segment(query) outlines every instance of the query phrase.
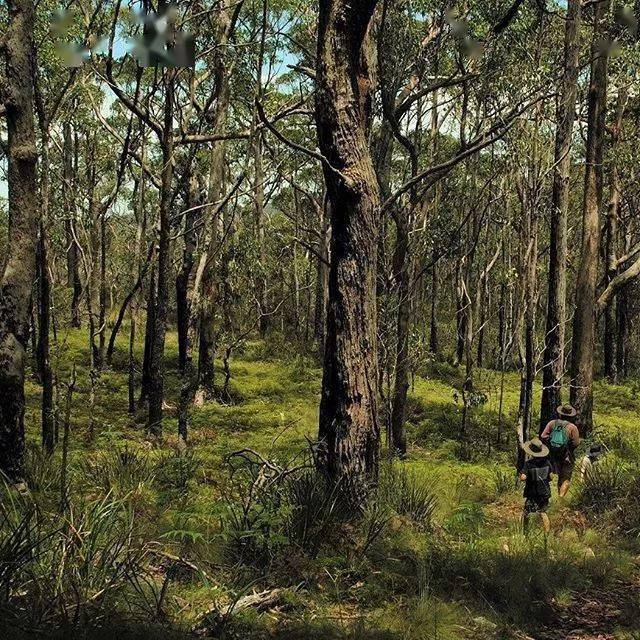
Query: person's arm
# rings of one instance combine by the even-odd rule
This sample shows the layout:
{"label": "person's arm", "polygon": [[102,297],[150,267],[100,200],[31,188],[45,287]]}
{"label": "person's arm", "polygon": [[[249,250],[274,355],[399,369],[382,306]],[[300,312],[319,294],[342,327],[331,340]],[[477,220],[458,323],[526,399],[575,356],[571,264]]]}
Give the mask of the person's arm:
{"label": "person's arm", "polygon": [[570,445],[571,450],[573,451],[579,446],[580,442],[580,438],[579,431],[576,425],[570,422],[567,428],[569,437]]}
{"label": "person's arm", "polygon": [[549,421],[543,430],[540,436],[540,438],[544,443],[548,442],[553,425],[555,421],[551,420],[553,421]]}
{"label": "person's arm", "polygon": [[591,463],[590,459],[585,455],[582,460],[580,471],[580,477],[581,481],[584,481]]}

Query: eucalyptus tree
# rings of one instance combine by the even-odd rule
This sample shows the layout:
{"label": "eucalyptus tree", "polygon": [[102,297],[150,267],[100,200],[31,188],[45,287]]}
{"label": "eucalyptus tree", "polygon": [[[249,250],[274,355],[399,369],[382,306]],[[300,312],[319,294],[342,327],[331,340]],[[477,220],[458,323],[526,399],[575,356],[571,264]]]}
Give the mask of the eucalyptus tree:
{"label": "eucalyptus tree", "polygon": [[8,0],[8,24],[6,34],[0,43],[5,63],[6,82],[1,107],[7,122],[8,142],[7,148],[8,174],[9,229],[7,256],[3,262],[0,283],[0,413],[0,470],[14,481],[21,479],[24,471],[24,415],[25,407],[24,384],[32,286],[36,273],[36,253],[38,229],[37,155],[34,116],[34,42],[35,20],[34,5],[31,0]]}
{"label": "eucalyptus tree", "polygon": [[579,67],[581,11],[582,0],[568,0],[564,36],[563,72],[557,104],[552,198],[550,216],[549,269],[545,341],[542,372],[542,393],[540,419],[541,429],[555,415],[556,407],[561,404],[561,389],[565,368],[564,348],[565,344],[567,271],[567,235],[569,200],[569,183],[572,160],[571,151],[575,117]]}
{"label": "eucalyptus tree", "polygon": [[585,161],[582,244],[580,262],[576,281],[575,308],[573,323],[571,373],[571,402],[578,411],[580,428],[583,435],[589,435],[593,425],[593,391],[596,312],[596,298],[600,233],[600,212],[603,200],[603,168],[609,51],[607,41],[610,0],[599,0],[594,4],[593,33],[592,38],[590,79],[588,95],[587,134]]}

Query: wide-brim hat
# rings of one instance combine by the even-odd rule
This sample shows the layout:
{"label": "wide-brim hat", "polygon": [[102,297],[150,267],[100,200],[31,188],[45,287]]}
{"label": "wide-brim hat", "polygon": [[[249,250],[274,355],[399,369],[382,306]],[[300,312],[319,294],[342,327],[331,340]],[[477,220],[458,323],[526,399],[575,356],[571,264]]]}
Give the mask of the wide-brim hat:
{"label": "wide-brim hat", "polygon": [[523,449],[529,456],[536,457],[545,457],[549,454],[549,450],[547,446],[538,438],[533,438],[523,444]]}
{"label": "wide-brim hat", "polygon": [[595,444],[591,445],[588,451],[588,456],[594,458],[599,458],[604,454],[604,450],[602,445],[600,444]]}
{"label": "wide-brim hat", "polygon": [[577,415],[577,411],[572,405],[568,404],[564,404],[557,407],[556,411],[557,411],[558,415],[564,417],[568,418],[572,418]]}

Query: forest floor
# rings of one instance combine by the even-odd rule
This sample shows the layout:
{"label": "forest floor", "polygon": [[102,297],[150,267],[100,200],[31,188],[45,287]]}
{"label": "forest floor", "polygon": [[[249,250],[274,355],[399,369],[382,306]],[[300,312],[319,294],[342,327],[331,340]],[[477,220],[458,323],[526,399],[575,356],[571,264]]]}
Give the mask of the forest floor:
{"label": "forest floor", "polygon": [[[570,496],[561,503],[554,490],[550,512],[553,532],[546,538],[535,527],[525,536],[520,521],[522,499],[512,465],[515,442],[514,422],[519,386],[517,372],[506,373],[479,369],[475,384],[487,399],[473,410],[464,448],[459,439],[461,408],[455,389],[460,383],[460,372],[448,364],[426,363],[411,385],[408,420],[409,456],[403,463],[384,461],[382,475],[402,485],[401,503],[386,512],[368,510],[362,526],[342,524],[339,540],[315,522],[312,537],[290,531],[291,516],[277,506],[251,503],[246,490],[247,468],[231,473],[230,453],[248,448],[283,467],[299,464],[316,432],[321,371],[310,359],[274,357],[264,343],[252,343],[232,358],[231,402],[210,402],[193,410],[187,460],[177,454],[175,409],[179,393],[176,335],[168,334],[167,409],[162,444],[147,441],[142,418],[127,415],[127,375],[124,345],[116,352],[113,367],[101,375],[91,407],[86,334],[73,331],[60,333],[52,361],[60,382],[60,405],[73,362],[79,376],[72,403],[70,464],[72,495],[95,501],[107,494],[127,496],[135,513],[137,534],[153,541],[148,570],[160,589],[153,589],[158,628],[188,632],[196,625],[202,632],[234,638],[401,639],[450,640],[515,638],[591,640],[640,638],[640,543],[623,525],[615,504],[587,510],[580,483],[574,481]],[[630,382],[616,387],[599,382],[596,387],[596,437],[609,448],[607,466],[632,470],[640,458],[640,384]],[[38,470],[39,385],[29,380],[27,419],[31,464]],[[166,637],[151,624],[128,632],[135,638]],[[113,637],[114,618],[107,633],[96,631],[89,637]],[[263,594],[250,603],[246,595]]]}

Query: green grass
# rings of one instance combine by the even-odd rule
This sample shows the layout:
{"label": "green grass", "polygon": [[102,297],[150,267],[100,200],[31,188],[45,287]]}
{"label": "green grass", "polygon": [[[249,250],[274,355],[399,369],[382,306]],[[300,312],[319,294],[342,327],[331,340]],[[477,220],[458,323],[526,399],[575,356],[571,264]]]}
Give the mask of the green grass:
{"label": "green grass", "polygon": [[[407,416],[410,450],[404,466],[410,480],[403,481],[407,507],[385,500],[381,511],[365,517],[383,531],[363,552],[363,525],[338,525],[339,537],[319,541],[313,557],[286,540],[286,512],[277,504],[257,520],[262,531],[246,533],[270,547],[267,565],[252,565],[228,553],[228,508],[242,498],[244,488],[239,475],[232,478],[224,458],[233,451],[248,447],[283,465],[300,454],[316,436],[321,370],[310,359],[279,359],[261,343],[251,343],[232,361],[231,404],[212,402],[192,410],[189,437],[191,456],[187,462],[175,454],[177,424],[175,413],[180,387],[175,333],[167,337],[166,411],[163,443],[147,442],[142,416],[127,415],[126,353],[116,350],[113,369],[103,372],[97,385],[95,408],[90,409],[87,344],[85,332],[62,331],[52,364],[61,383],[61,399],[74,362],[79,372],[72,410],[70,464],[73,491],[84,498],[99,498],[107,493],[129,501],[139,533],[163,552],[188,558],[201,572],[179,572],[167,582],[160,627],[187,628],[214,602],[226,603],[246,590],[303,585],[273,614],[251,610],[232,617],[223,624],[230,637],[412,639],[507,638],[513,628],[535,629],[536,622],[549,618],[551,600],[571,603],[572,593],[633,575],[637,540],[621,539],[605,519],[587,519],[580,513],[578,500],[561,505],[554,499],[550,513],[554,530],[547,541],[536,533],[524,538],[519,521],[522,505],[521,490],[516,488],[513,461],[515,442],[514,420],[518,399],[519,380],[516,372],[505,373],[502,413],[500,417],[500,372],[478,370],[475,383],[487,400],[471,412],[469,435],[472,453],[461,460],[458,436],[462,404],[454,389],[460,384],[460,371],[449,365],[430,363],[412,385]],[[599,382],[594,389],[598,435],[623,461],[634,463],[640,455],[640,398],[637,383],[615,387]],[[35,497],[43,505],[54,509],[59,469],[58,453],[51,463],[39,458],[39,386],[28,380],[26,420]],[[413,514],[427,513],[423,486],[435,496],[435,511],[421,524]],[[153,561],[153,584],[160,589],[167,573]],[[95,421],[95,438],[89,441],[90,417]]]}

